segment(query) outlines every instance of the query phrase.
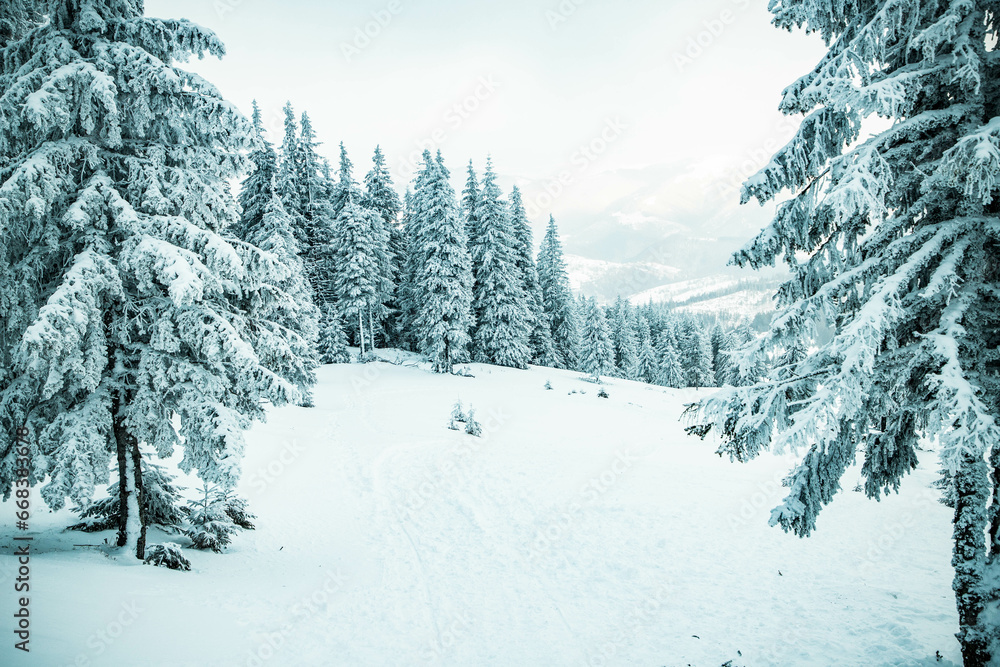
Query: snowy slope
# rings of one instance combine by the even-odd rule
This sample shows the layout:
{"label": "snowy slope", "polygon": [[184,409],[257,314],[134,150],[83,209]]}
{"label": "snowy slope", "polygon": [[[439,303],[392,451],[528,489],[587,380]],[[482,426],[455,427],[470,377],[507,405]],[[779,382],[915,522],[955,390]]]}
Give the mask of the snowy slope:
{"label": "snowy slope", "polygon": [[[607,382],[608,400],[575,373],[538,369],[520,371],[473,365],[474,379],[432,375],[419,368],[380,364],[323,367],[313,409],[283,408],[251,433],[242,491],[259,517],[258,531],[242,534],[225,556],[189,551],[195,570],[186,574],[111,560],[99,549],[71,546],[98,543],[106,536],[59,532],[72,519],[68,513],[38,513],[31,522],[38,554],[32,559],[32,651],[30,658],[12,650],[12,596],[6,595],[0,665],[345,665],[468,665],[472,666],[663,665],[902,665],[931,664],[936,650],[958,662],[957,621],[950,585],[950,514],[930,488],[937,461],[928,453],[898,495],[876,504],[847,489],[822,516],[816,536],[803,541],[766,526],[770,508],[780,500],[789,459],[767,456],[749,465],[730,464],[713,454],[713,446],[685,436],[678,418],[683,406],[704,392],[661,389],[623,381]],[[459,398],[475,407],[487,435],[480,440],[445,428],[452,405]],[[9,592],[16,565],[12,553],[13,507],[7,502],[0,510],[3,537],[0,583]]]}

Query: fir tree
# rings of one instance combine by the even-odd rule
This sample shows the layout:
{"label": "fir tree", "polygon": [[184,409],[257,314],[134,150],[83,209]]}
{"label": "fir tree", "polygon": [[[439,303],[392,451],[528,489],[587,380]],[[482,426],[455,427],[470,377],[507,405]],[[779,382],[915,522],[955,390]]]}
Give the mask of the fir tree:
{"label": "fir tree", "polygon": [[575,305],[570,286],[561,244],[554,218],[550,216],[550,220],[541,247],[537,264],[544,311],[550,321],[553,341],[560,368],[576,369],[577,365],[577,349],[579,345],[579,329]]}
{"label": "fir tree", "polygon": [[650,325],[647,318],[640,313],[637,317],[638,345],[638,369],[639,379],[650,384],[655,383],[657,379],[659,366],[658,359],[653,343]]}
{"label": "fir tree", "polygon": [[600,381],[601,376],[614,371],[614,348],[610,338],[609,328],[605,315],[594,299],[592,298],[586,301],[582,343],[582,370],[589,373],[595,381]]}
{"label": "fir tree", "polygon": [[259,223],[252,226],[247,220],[246,235],[242,240],[264,251],[267,255],[248,254],[256,263],[250,265],[244,287],[246,296],[243,308],[249,324],[247,336],[259,352],[261,364],[270,371],[296,385],[302,397],[301,405],[311,406],[311,390],[316,381],[315,372],[317,361],[315,350],[319,326],[319,312],[314,303],[305,273],[305,264],[299,256],[290,216],[286,213],[279,197],[272,186],[271,198]]}
{"label": "fir tree", "polygon": [[531,357],[528,345],[529,328],[526,296],[523,283],[523,276],[518,266],[519,242],[513,233],[510,217],[490,161],[488,160],[481,193],[475,212],[475,237],[468,239],[474,275],[473,298],[473,311],[476,323],[473,341],[476,358],[482,362],[517,368],[526,368]]}
{"label": "fir tree", "polygon": [[321,364],[341,364],[350,363],[351,358],[349,353],[347,337],[339,316],[334,306],[328,305],[323,309],[322,320],[322,326],[318,346]]}
{"label": "fir tree", "polygon": [[615,364],[621,377],[632,380],[638,380],[640,375],[637,337],[633,324],[633,315],[631,305],[619,295],[611,312],[611,324],[612,340],[615,351]]}
{"label": "fir tree", "polygon": [[687,382],[682,364],[675,345],[669,332],[663,332],[660,337],[656,348],[658,363],[655,383],[661,386],[673,388],[682,388],[687,386]]}
{"label": "fir tree", "polygon": [[231,231],[237,238],[245,239],[250,231],[261,224],[275,188],[274,183],[277,176],[277,156],[271,143],[266,139],[260,109],[254,100],[252,117],[253,131],[253,138],[256,143],[254,150],[250,155],[251,171],[241,186],[239,200],[241,207],[241,216],[239,224],[235,225]]}
{"label": "fir tree", "polygon": [[388,246],[386,256],[389,263],[383,270],[383,274],[391,288],[392,293],[386,304],[387,316],[382,336],[388,344],[395,345],[401,342],[397,334],[401,326],[401,304],[396,292],[397,286],[403,278],[406,255],[406,246],[403,231],[399,223],[402,206],[399,196],[394,189],[391,177],[380,148],[376,147],[373,159],[373,169],[365,176],[365,190],[362,206],[379,215],[388,234]]}
{"label": "fir tree", "polygon": [[331,288],[338,314],[343,321],[357,324],[362,358],[367,354],[366,341],[372,341],[371,333],[376,322],[381,322],[387,314],[386,303],[391,295],[392,287],[391,281],[385,275],[391,264],[388,254],[388,235],[382,218],[376,213],[359,205],[356,199],[360,193],[352,187],[347,193],[346,199],[335,224],[330,248]]}
{"label": "fir tree", "polygon": [[6,232],[0,255],[0,409],[0,490],[9,497],[16,464],[9,437],[24,425],[33,433],[31,484],[47,480],[41,496],[55,510],[69,498],[82,505],[92,497],[95,483],[107,482],[111,454],[118,456],[121,517],[119,544],[141,558],[146,544],[140,441],[164,456],[182,446],[182,469],[217,484],[235,485],[244,448],[243,429],[263,415],[265,398],[277,406],[300,399],[295,386],[267,369],[245,333],[250,325],[238,307],[249,266],[261,260],[262,252],[251,246],[235,247],[219,233],[236,222],[236,204],[227,184],[245,170],[253,127],[204,80],[173,65],[193,55],[223,55],[223,45],[213,34],[187,21],[144,18],[140,3],[113,0],[97,3],[53,0],[47,4],[47,22],[4,48],[0,68],[0,225]]}
{"label": "fir tree", "polygon": [[462,194],[461,205],[461,211],[465,224],[466,236],[470,241],[478,237],[478,213],[480,205],[481,191],[476,172],[472,160],[470,160],[467,170],[467,179],[465,187]]}
{"label": "fir tree", "polygon": [[302,217],[305,213],[302,209],[301,190],[299,179],[301,171],[296,162],[299,156],[298,141],[298,124],[294,109],[289,101],[283,109],[284,115],[284,135],[281,147],[276,178],[276,188],[286,210],[292,216],[295,223],[296,238],[303,248],[309,248],[310,240],[306,235],[306,230]]}
{"label": "fir tree", "polygon": [[449,182],[449,175],[439,155],[435,160],[428,151],[424,151],[423,167],[415,179],[412,211],[409,219],[412,266],[411,302],[413,309],[413,329],[419,351],[428,356],[436,372],[451,372],[454,364],[466,357],[471,324],[472,276],[464,225],[461,219],[454,191]]}
{"label": "fir tree", "polygon": [[510,201],[510,211],[512,231],[517,240],[517,266],[524,287],[526,302],[526,312],[530,333],[528,342],[531,353],[531,361],[537,365],[554,367],[558,365],[558,359],[553,341],[550,320],[544,311],[543,298],[534,256],[534,247],[531,227],[528,220],[521,193],[518,187],[514,185]]}
{"label": "fir tree", "polygon": [[338,179],[333,185],[330,200],[331,214],[334,219],[338,218],[346,204],[349,196],[354,196],[354,191],[357,187],[353,177],[353,164],[349,157],[343,142],[340,143]]}
{"label": "fir tree", "polygon": [[[783,91],[781,110],[804,117],[796,136],[744,185],[743,199],[765,202],[790,192],[771,225],[734,257],[738,265],[765,266],[783,257],[794,277],[778,290],[779,315],[748,353],[794,348],[813,350],[792,368],[782,368],[785,379],[725,390],[702,404],[694,432],[702,434],[716,427],[723,441],[720,451],[742,461],[755,457],[763,448],[807,452],[789,479],[789,496],[772,514],[772,522],[803,537],[815,530],[817,514],[840,490],[842,476],[862,450],[866,494],[875,499],[895,489],[916,464],[917,443],[922,436],[938,441],[955,489],[954,581],[964,665],[987,665],[1000,660],[998,611],[1000,560],[1000,442],[998,362],[1000,215],[997,169],[1000,140],[1000,62],[994,56],[998,36],[997,3],[976,1],[940,3],[917,2],[824,3],[809,1],[770,3],[778,28],[802,27],[823,37],[830,49],[817,67]],[[895,121],[880,133],[862,137],[862,121],[875,115]],[[813,334],[820,325],[833,333],[820,342]],[[790,390],[803,398],[784,400]]]}

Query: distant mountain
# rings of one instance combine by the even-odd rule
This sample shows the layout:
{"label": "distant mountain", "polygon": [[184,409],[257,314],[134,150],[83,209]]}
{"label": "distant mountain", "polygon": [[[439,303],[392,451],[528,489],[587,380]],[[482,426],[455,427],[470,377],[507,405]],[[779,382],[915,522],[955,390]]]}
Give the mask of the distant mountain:
{"label": "distant mountain", "polygon": [[746,276],[716,275],[703,278],[673,282],[631,296],[630,301],[635,305],[642,305],[650,302],[672,304],[678,311],[701,314],[727,315],[731,317],[752,317],[775,310],[773,297],[782,280],[781,274],[776,273],[768,276]]}
{"label": "distant mountain", "polygon": [[571,285],[574,291],[593,297],[604,303],[610,302],[619,296],[627,297],[676,279],[682,272],[677,267],[651,262],[637,262],[621,263],[588,258],[567,254],[566,259]]}

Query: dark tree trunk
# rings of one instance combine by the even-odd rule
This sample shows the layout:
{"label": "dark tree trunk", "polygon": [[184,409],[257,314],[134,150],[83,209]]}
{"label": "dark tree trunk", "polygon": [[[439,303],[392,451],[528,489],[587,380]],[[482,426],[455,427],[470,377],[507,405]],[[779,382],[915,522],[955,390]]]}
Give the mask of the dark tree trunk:
{"label": "dark tree trunk", "polygon": [[952,563],[955,574],[953,584],[959,617],[960,629],[956,636],[961,644],[964,667],[984,667],[990,663],[987,637],[981,625],[981,618],[984,607],[982,586],[986,555],[987,504],[989,479],[986,463],[982,458],[965,455],[954,477],[955,491],[954,547]]}

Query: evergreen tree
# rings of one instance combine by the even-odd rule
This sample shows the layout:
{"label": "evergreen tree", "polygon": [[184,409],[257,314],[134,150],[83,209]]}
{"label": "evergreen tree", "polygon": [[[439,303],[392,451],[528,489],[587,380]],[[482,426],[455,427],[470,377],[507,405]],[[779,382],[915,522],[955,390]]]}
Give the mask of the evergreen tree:
{"label": "evergreen tree", "polygon": [[294,109],[289,101],[283,109],[284,115],[284,136],[280,151],[276,180],[276,188],[286,210],[293,218],[295,225],[296,238],[303,249],[310,248],[310,240],[306,234],[306,229],[302,217],[305,213],[302,209],[301,189],[299,179],[301,172],[296,162],[299,156],[298,139],[298,124]]}
{"label": "evergreen tree", "polygon": [[468,240],[474,275],[473,308],[476,323],[473,341],[475,356],[479,361],[517,368],[526,368],[531,358],[528,340],[530,332],[523,276],[518,266],[519,242],[513,232],[510,217],[490,161],[488,160],[481,193],[475,212],[475,237]]}
{"label": "evergreen tree", "polygon": [[620,376],[626,379],[635,380],[640,378],[638,343],[636,332],[633,325],[634,316],[630,304],[619,295],[611,312],[611,322],[612,340],[615,351],[615,364]]}
{"label": "evergreen tree", "polygon": [[347,203],[348,197],[353,195],[357,187],[353,177],[353,165],[342,141],[340,145],[338,179],[332,186],[330,198],[331,215],[334,219],[338,218]]}
{"label": "evergreen tree", "polygon": [[550,216],[546,234],[543,240],[538,258],[537,267],[543,302],[543,308],[550,321],[553,341],[558,359],[558,367],[572,369],[577,367],[577,349],[579,345],[579,329],[575,305],[570,286],[561,244],[554,218]]}
{"label": "evergreen tree", "polygon": [[385,275],[390,269],[391,263],[388,253],[389,239],[383,220],[377,213],[360,205],[356,199],[360,194],[355,188],[348,188],[344,204],[334,226],[330,252],[331,262],[331,290],[334,296],[338,315],[343,321],[357,324],[362,359],[367,352],[366,344],[371,342],[375,323],[383,320],[387,313],[386,303],[392,292],[391,280]]}
{"label": "evergreen tree", "polygon": [[712,357],[712,349],[710,335],[703,330],[695,328],[687,339],[687,346],[685,350],[685,355],[689,360],[686,376],[688,386],[696,388],[716,386]]}
{"label": "evergreen tree", "polygon": [[383,274],[392,289],[392,294],[385,305],[388,311],[382,336],[389,345],[400,345],[401,341],[398,335],[401,325],[401,302],[396,293],[398,285],[403,279],[406,256],[406,247],[404,235],[399,219],[403,206],[398,195],[394,189],[391,177],[380,148],[376,147],[373,159],[373,169],[365,176],[365,191],[362,206],[379,215],[388,234],[387,258],[389,262],[388,266],[383,268]]}
{"label": "evergreen tree", "polygon": [[600,381],[601,376],[614,371],[614,348],[611,341],[609,327],[604,313],[594,298],[586,301],[582,343],[582,359],[581,366],[584,371],[590,373],[594,380]]}
{"label": "evergreen tree", "polygon": [[[765,202],[791,191],[792,197],[780,205],[773,223],[734,257],[737,264],[755,266],[771,265],[781,256],[794,275],[779,291],[779,314],[753,349],[813,349],[793,368],[785,368],[786,379],[726,390],[702,404],[696,434],[717,427],[723,440],[721,451],[743,461],[767,447],[807,453],[788,480],[789,496],[772,514],[772,522],[803,537],[816,529],[816,516],[837,494],[844,473],[862,450],[866,494],[875,499],[895,489],[917,463],[917,444],[922,437],[937,441],[955,487],[954,583],[960,626],[958,634],[966,666],[993,664],[1000,659],[998,610],[1000,561],[1000,387],[997,370],[1000,318],[998,158],[1000,147],[1000,66],[995,49],[1000,28],[995,1],[831,3],[808,1],[770,3],[777,27],[819,33],[830,47],[818,66],[783,91],[782,112],[804,116],[796,136],[744,185],[743,198]],[[892,119],[891,126],[871,136],[862,136],[863,120],[873,116]],[[813,336],[818,325],[833,331],[821,341]],[[784,400],[790,390],[804,398]]]}
{"label": "evergreen tree", "polygon": [[531,226],[528,220],[521,193],[518,187],[514,185],[510,201],[510,211],[512,231],[517,240],[517,266],[524,288],[527,308],[526,312],[530,333],[528,342],[531,353],[531,361],[537,365],[555,367],[559,363],[552,338],[551,323],[544,310],[542,293],[534,256],[534,247]]}
{"label": "evergreen tree", "polygon": [[118,458],[121,517],[119,545],[143,558],[145,530],[140,441],[164,456],[183,448],[182,469],[217,484],[234,485],[239,476],[246,426],[264,415],[264,399],[278,406],[300,398],[296,388],[261,364],[261,354],[245,336],[249,323],[238,307],[249,266],[261,261],[262,252],[249,245],[237,249],[219,233],[236,222],[236,205],[227,183],[243,171],[254,128],[203,79],[173,65],[197,54],[223,55],[223,44],[211,33],[187,21],[146,19],[139,3],[117,0],[98,2],[49,1],[44,25],[4,46],[0,68],[0,227],[6,230],[0,256],[0,444],[0,490],[9,498],[17,464],[10,437],[23,425],[32,433],[30,484],[46,481],[41,496],[52,509],[62,507],[67,497],[82,505],[92,497],[95,483],[107,482],[112,454]]}
{"label": "evergreen tree", "polygon": [[639,379],[647,383],[655,383],[658,376],[659,362],[654,346],[649,322],[644,315],[640,314],[637,317],[638,345],[638,371]]}
{"label": "evergreen tree", "polygon": [[294,184],[297,189],[297,204],[295,208],[299,213],[299,224],[304,241],[301,247],[306,266],[307,276],[317,302],[321,304],[329,303],[333,297],[331,257],[329,253],[333,232],[334,218],[329,199],[328,174],[324,175],[325,162],[318,154],[319,143],[307,112],[302,113],[299,134],[294,145],[295,154],[293,162],[296,170]]}
{"label": "evergreen tree", "polygon": [[240,239],[268,254],[260,257],[251,252],[250,257],[257,263],[251,264],[244,283],[245,301],[242,306],[249,324],[247,336],[259,353],[261,364],[270,371],[296,385],[302,397],[301,405],[312,406],[311,391],[316,381],[315,372],[317,361],[315,346],[318,335],[319,317],[305,273],[305,264],[299,256],[291,221],[273,187],[271,198],[259,223],[253,226],[245,220],[246,237]]}
{"label": "evergreen tree", "polygon": [[413,328],[419,351],[428,356],[436,372],[451,372],[453,364],[466,357],[471,324],[472,274],[464,226],[448,174],[440,155],[435,159],[425,150],[423,157],[424,164],[414,183],[413,205],[408,226],[413,228],[411,233]]}
{"label": "evergreen tree", "polygon": [[464,222],[467,238],[471,241],[478,237],[478,212],[480,205],[481,192],[477,177],[472,160],[470,160],[467,170],[467,178],[466,185],[462,193],[461,210]]}
{"label": "evergreen tree", "polygon": [[322,328],[318,346],[321,364],[341,364],[350,363],[347,337],[337,311],[331,304],[323,308],[322,319]]}
{"label": "evergreen tree", "polygon": [[277,156],[272,145],[265,137],[261,113],[256,101],[254,101],[252,118],[253,138],[256,143],[254,150],[250,155],[251,171],[241,186],[239,200],[241,207],[240,223],[233,227],[232,232],[237,238],[246,239],[248,232],[261,224],[274,190],[274,183],[277,176]]}
{"label": "evergreen tree", "polygon": [[733,364],[730,355],[732,344],[731,336],[724,331],[720,324],[716,324],[713,328],[710,335],[715,379],[715,386],[724,386],[729,378],[732,374],[732,368]]}
{"label": "evergreen tree", "polygon": [[0,7],[0,49],[5,48],[10,41],[22,38],[25,31],[43,22],[43,4],[37,0],[6,0]]}
{"label": "evergreen tree", "polygon": [[687,380],[675,344],[668,332],[664,332],[659,338],[656,350],[658,361],[658,365],[655,383],[661,386],[676,388],[682,388],[687,386]]}

